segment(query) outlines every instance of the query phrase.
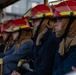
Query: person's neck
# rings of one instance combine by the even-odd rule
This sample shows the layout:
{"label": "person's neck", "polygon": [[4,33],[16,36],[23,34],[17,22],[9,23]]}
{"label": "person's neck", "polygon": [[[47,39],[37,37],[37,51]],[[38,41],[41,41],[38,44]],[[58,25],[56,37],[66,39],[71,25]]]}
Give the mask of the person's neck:
{"label": "person's neck", "polygon": [[25,39],[31,39],[31,36],[25,36]]}

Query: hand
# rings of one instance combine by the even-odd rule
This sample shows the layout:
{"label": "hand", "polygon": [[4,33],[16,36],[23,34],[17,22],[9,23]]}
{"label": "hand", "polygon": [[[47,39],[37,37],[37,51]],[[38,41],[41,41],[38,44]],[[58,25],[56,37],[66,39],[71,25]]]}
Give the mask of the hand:
{"label": "hand", "polygon": [[72,70],[75,71],[76,71],[76,67],[72,66]]}
{"label": "hand", "polygon": [[29,71],[33,71],[33,69],[31,69],[29,63],[23,63],[22,66],[25,70]]}
{"label": "hand", "polygon": [[10,74],[13,75],[21,75],[19,72],[15,71],[14,71]]}

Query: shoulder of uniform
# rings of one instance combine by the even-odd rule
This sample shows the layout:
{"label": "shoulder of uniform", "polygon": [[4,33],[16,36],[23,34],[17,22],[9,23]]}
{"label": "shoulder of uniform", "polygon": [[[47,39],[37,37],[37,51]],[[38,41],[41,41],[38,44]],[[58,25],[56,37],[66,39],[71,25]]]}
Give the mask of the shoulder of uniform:
{"label": "shoulder of uniform", "polygon": [[25,43],[30,41],[33,42],[33,40],[31,39],[24,39],[21,43],[21,45]]}

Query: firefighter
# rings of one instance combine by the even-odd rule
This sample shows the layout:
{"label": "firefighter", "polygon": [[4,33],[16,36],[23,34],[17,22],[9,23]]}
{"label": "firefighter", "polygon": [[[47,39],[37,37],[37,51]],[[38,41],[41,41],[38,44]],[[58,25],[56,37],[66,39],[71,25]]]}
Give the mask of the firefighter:
{"label": "firefighter", "polygon": [[9,23],[10,25],[13,20],[9,20],[9,21],[3,24],[1,28],[1,32],[3,33],[3,39],[5,47],[2,54],[1,52],[0,54],[0,58],[5,56],[12,52],[13,51],[9,51],[9,50],[13,45],[14,43],[12,37],[12,33],[11,32],[7,32],[6,30],[9,26]]}
{"label": "firefighter", "polygon": [[58,51],[56,53],[55,59],[55,63],[53,71],[53,74],[51,75],[63,75],[73,70],[72,69],[71,67],[74,66],[76,66],[76,26],[75,28],[76,24],[76,12],[75,14],[76,10],[76,2],[74,1],[65,1],[63,2],[62,2],[55,7],[55,14],[54,14],[56,19],[55,22],[54,26],[55,28],[56,36],[60,38],[61,41],[60,42]]}
{"label": "firefighter", "polygon": [[50,7],[46,5],[42,4],[41,4],[39,5],[38,5],[31,9],[31,12],[30,12],[32,16],[30,19],[32,22],[32,26],[34,27],[33,34],[34,46],[32,50],[33,50],[33,55],[32,53],[33,57],[34,64],[33,68],[34,67],[33,71],[31,71],[25,74],[21,74],[15,71],[12,71],[14,72],[10,75],[50,75],[52,74],[52,70],[54,61],[54,57],[56,49],[57,42],[56,44],[56,42],[57,40],[54,34],[53,32],[52,34],[52,29],[54,22],[50,19],[53,17],[53,13]]}
{"label": "firefighter", "polygon": [[15,43],[11,49],[9,50],[14,50],[14,52],[10,53],[4,57],[0,59],[0,65],[1,63],[3,67],[2,70],[2,75],[9,75],[14,69],[17,70],[18,69],[17,65],[19,60],[22,58],[26,58],[28,54],[29,56],[30,54],[30,52],[32,48],[33,42],[31,38],[31,32],[32,28],[30,26],[27,21],[22,18],[21,19],[17,19],[12,22],[12,26],[11,23],[8,28],[7,27],[6,31],[11,32],[12,32],[13,38],[13,39],[15,42]]}

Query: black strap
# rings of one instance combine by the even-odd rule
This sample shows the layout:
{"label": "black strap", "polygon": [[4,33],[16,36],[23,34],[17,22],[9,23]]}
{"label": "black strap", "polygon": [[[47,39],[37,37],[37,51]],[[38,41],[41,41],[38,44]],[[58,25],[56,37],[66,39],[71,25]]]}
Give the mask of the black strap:
{"label": "black strap", "polygon": [[10,34],[5,41],[5,43],[9,40],[12,34],[10,32]]}
{"label": "black strap", "polygon": [[42,23],[44,20],[43,18],[37,28],[36,32],[34,36],[34,41],[36,41],[39,31],[40,27],[41,27]]}
{"label": "black strap", "polygon": [[64,37],[65,39],[69,31],[71,25],[76,18],[75,17],[71,17],[67,26],[65,30],[65,32],[61,38],[63,39]]}
{"label": "black strap", "polygon": [[[31,31],[31,38],[33,41],[33,29],[29,30]],[[34,28],[31,22],[28,22],[31,28],[32,26]]]}
{"label": "black strap", "polygon": [[50,21],[51,19],[50,17],[47,24],[50,25]]}
{"label": "black strap", "polygon": [[30,22],[28,22],[31,28],[32,27],[33,27],[32,23]]}
{"label": "black strap", "polygon": [[62,37],[62,40],[64,37],[64,58],[66,55],[66,37],[68,34],[70,27],[75,19],[76,19],[75,17],[71,17],[67,26],[65,30],[65,32]]}
{"label": "black strap", "polygon": [[14,40],[15,43],[19,38],[20,38],[22,30],[20,29],[19,31],[19,35],[17,39]]}

